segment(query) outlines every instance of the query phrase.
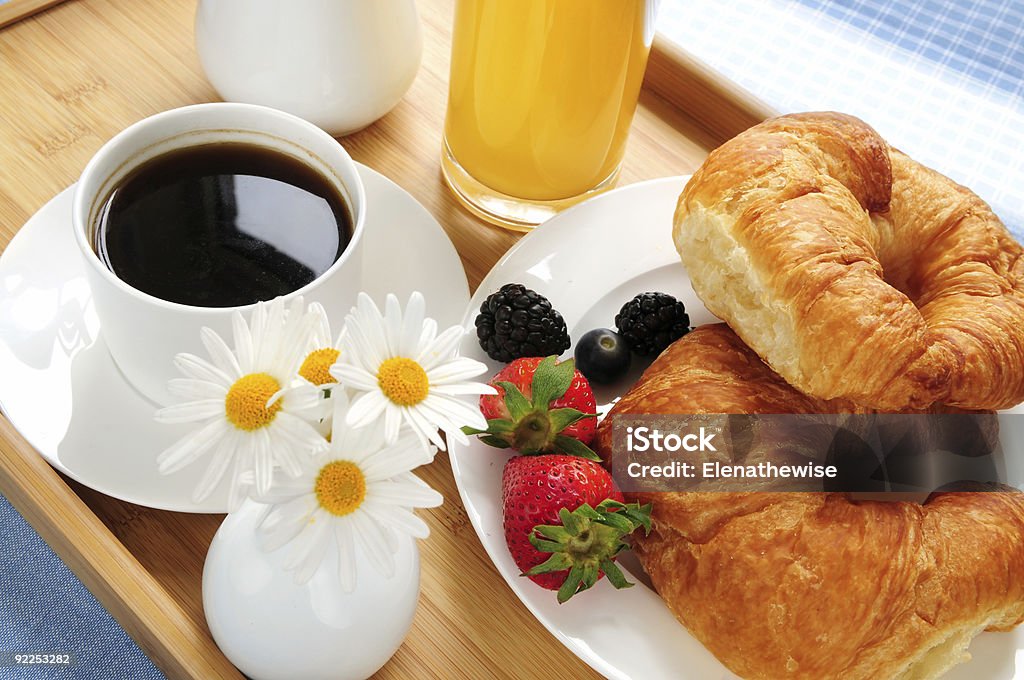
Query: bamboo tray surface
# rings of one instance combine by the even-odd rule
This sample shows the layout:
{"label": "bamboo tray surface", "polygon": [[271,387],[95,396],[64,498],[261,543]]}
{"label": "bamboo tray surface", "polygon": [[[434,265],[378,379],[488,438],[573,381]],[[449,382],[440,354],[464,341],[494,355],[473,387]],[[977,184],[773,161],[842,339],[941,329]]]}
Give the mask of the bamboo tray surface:
{"label": "bamboo tray surface", "polygon": [[[74,181],[101,144],[130,123],[162,110],[218,98],[204,77],[193,48],[194,0],[71,0],[0,30],[0,150],[0,250],[41,205]],[[201,607],[201,574],[206,550],[223,516],[179,514],[118,502],[57,475],[4,419],[0,418],[0,489],[170,678],[241,677],[211,641]],[[493,568],[463,511],[445,454],[418,472],[446,497],[443,507],[422,513],[433,533],[421,546],[422,593],[412,632],[396,655],[375,677],[383,678],[547,678],[551,675],[525,661],[540,658],[561,677],[592,678],[598,675],[557,642],[527,611]],[[460,254],[472,289],[518,236],[483,224],[458,206],[440,179],[439,158],[446,99],[452,0],[419,0],[424,36],[424,60],[415,84],[399,106],[378,123],[342,141],[354,158],[388,176],[416,197],[442,224]],[[673,46],[656,40],[619,184],[693,172],[711,148],[771,113],[767,108]]]}

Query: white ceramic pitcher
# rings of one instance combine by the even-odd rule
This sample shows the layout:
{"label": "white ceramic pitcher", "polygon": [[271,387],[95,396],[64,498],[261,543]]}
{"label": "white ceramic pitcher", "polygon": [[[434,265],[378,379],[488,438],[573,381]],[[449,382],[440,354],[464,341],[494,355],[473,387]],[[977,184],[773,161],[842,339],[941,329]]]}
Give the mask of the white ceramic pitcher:
{"label": "white ceramic pitcher", "polygon": [[414,0],[199,0],[195,28],[196,47],[207,78],[225,100],[266,105],[299,115],[338,137],[362,129],[391,110],[411,86],[419,66],[422,52],[422,35]]}

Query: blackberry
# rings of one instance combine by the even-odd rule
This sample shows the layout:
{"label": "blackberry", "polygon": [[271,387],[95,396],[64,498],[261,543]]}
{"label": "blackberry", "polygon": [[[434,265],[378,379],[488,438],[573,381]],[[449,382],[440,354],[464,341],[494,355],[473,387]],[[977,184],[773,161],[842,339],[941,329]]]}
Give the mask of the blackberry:
{"label": "blackberry", "polygon": [[520,284],[509,283],[485,299],[475,320],[478,340],[488,356],[497,361],[508,363],[520,357],[542,357],[560,354],[571,346],[565,321],[546,298]]}
{"label": "blackberry", "polygon": [[668,294],[657,292],[648,292],[636,296],[624,305],[616,316],[615,321],[618,331],[625,338],[633,352],[642,356],[656,356],[673,342],[689,332],[689,318],[682,303]]}

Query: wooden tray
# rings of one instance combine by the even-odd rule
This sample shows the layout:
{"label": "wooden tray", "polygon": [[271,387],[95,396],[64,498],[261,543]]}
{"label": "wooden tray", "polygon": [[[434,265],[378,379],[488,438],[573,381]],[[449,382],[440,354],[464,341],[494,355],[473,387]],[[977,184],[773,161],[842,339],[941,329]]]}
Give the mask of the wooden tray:
{"label": "wooden tray", "polygon": [[[0,250],[39,207],[73,181],[102,143],[128,124],[162,110],[218,98],[203,76],[193,48],[193,0],[72,0],[0,30],[0,117],[7,123],[0,131]],[[218,515],[190,515],[153,510],[110,499],[57,475],[4,419],[0,418],[0,489],[170,678],[241,677],[213,645],[202,614],[200,580],[206,550],[222,518]],[[423,514],[433,532],[422,544],[422,596],[412,631],[397,655],[377,674],[379,678],[548,677],[518,662],[538,656],[558,668],[560,677],[597,677],[593,671],[563,647],[524,608],[491,565],[462,508],[445,455],[421,472],[447,499],[443,507]],[[473,288],[518,236],[482,224],[458,206],[440,179],[439,156],[446,97],[452,0],[419,0],[424,30],[424,63],[412,90],[392,113],[368,129],[343,140],[353,157],[390,177],[421,201],[447,230],[462,258]],[[769,109],[672,45],[656,39],[619,184],[694,171],[710,149],[772,113]],[[15,0],[15,5],[42,7],[38,0]],[[500,612],[501,624],[494,626],[494,612]]]}

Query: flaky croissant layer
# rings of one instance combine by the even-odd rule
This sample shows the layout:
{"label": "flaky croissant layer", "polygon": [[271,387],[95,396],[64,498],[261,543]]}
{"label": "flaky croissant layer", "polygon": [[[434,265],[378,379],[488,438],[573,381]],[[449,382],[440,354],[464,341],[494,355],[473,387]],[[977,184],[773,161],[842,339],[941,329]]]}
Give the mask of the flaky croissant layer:
{"label": "flaky croissant layer", "polygon": [[1006,409],[1024,400],[1024,260],[1021,249],[987,205],[974,193],[890,147],[871,127],[856,118],[836,113],[808,113],[779,117],[753,127],[715,150],[687,184],[676,209],[673,236],[694,288],[710,311],[721,318],[781,376],[805,393],[824,399],[842,398],[879,409],[925,408],[936,401],[970,409]]}

